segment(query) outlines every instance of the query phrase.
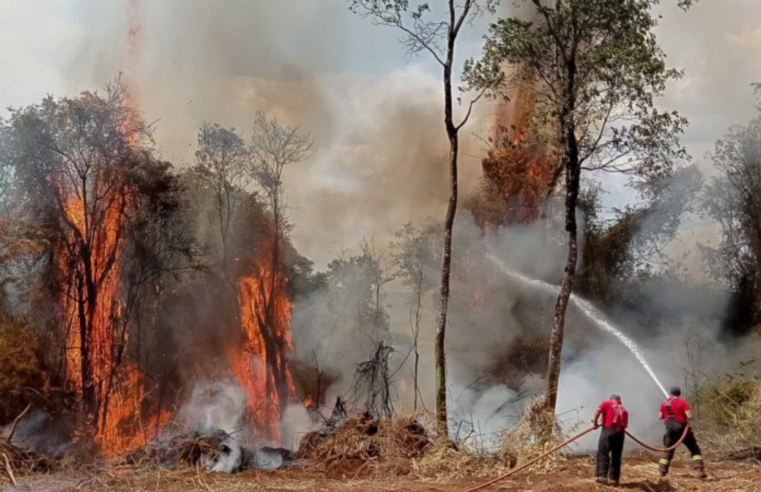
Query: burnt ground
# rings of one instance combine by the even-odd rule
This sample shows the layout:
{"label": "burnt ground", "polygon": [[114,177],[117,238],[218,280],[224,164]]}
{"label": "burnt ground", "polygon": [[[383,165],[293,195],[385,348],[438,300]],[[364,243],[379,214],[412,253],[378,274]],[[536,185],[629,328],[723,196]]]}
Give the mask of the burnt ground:
{"label": "burnt ground", "polygon": [[[17,478],[19,487],[12,488],[4,475],[0,481],[0,492],[15,492],[132,491],[157,491],[180,492],[198,491],[221,492],[256,491],[317,491],[322,492],[347,491],[388,492],[394,491],[427,492],[462,492],[484,482],[487,478],[427,477],[416,476],[414,471],[405,476],[396,476],[388,471],[375,476],[360,478],[361,470],[353,476],[331,476],[309,469],[300,470],[250,471],[234,475],[214,474],[195,469],[169,470],[122,468],[111,468],[97,471],[69,470],[47,475],[34,474]],[[677,460],[669,478],[660,480],[654,459],[646,460],[636,458],[626,461],[620,490],[656,492],[701,491],[733,492],[738,491],[761,491],[761,464],[753,462],[737,463],[709,463],[709,480],[700,480],[691,476],[686,462]],[[534,492],[567,491],[571,492],[611,490],[613,488],[598,485],[592,481],[594,461],[590,457],[560,461],[548,471],[522,473],[491,486],[485,491],[527,491]]]}

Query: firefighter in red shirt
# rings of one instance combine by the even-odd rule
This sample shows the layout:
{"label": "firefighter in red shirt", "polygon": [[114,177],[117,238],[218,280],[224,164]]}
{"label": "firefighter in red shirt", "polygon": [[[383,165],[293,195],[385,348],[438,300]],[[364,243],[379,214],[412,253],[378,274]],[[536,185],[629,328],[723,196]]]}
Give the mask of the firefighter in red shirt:
{"label": "firefighter in red shirt", "polygon": [[[692,414],[689,403],[681,397],[681,389],[673,386],[670,391],[671,396],[660,405],[659,419],[664,420],[666,429],[664,437],[664,446],[668,448],[676,444],[684,433],[685,427],[692,418]],[[701,451],[691,428],[690,428],[683,442],[691,454],[693,468],[698,478],[706,478]],[[659,464],[660,477],[666,477],[675,449],[662,454]]]}
{"label": "firefighter in red shirt", "polygon": [[621,397],[617,395],[612,395],[609,400],[603,401],[596,410],[592,421],[596,428],[600,425],[599,420],[602,415],[602,430],[598,441],[597,464],[597,483],[608,484],[609,479],[615,487],[619,484],[621,468],[621,461],[625,437],[625,430],[628,426],[628,413],[621,403]]}

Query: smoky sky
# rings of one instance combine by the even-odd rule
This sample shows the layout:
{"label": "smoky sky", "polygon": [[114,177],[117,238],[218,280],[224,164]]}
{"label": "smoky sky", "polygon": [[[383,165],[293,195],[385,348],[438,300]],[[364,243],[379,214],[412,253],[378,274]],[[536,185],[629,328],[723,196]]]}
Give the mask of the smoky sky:
{"label": "smoky sky", "polygon": [[[356,246],[359,236],[374,235],[382,240],[403,221],[443,216],[448,196],[446,170],[447,143],[443,125],[440,69],[426,56],[407,58],[393,29],[374,26],[348,12],[348,3],[340,0],[313,2],[290,0],[274,2],[237,0],[95,1],[31,0],[0,5],[0,59],[6,68],[0,86],[0,107],[32,104],[48,93],[60,95],[101,87],[120,72],[130,81],[146,120],[155,123],[157,144],[163,156],[181,165],[192,163],[197,127],[207,120],[247,132],[255,110],[269,110],[286,123],[300,126],[316,138],[317,151],[311,160],[287,171],[286,182],[296,247],[322,266],[342,249]],[[761,78],[761,3],[754,0],[704,0],[684,15],[668,0],[658,8],[665,15],[657,33],[671,65],[685,70],[684,78],[671,86],[661,105],[682,111],[692,122],[684,138],[690,152],[699,161],[730,124],[747,122],[755,110],[750,83]],[[474,188],[480,176],[479,158],[484,146],[473,134],[486,135],[489,105],[482,105],[475,121],[463,131],[462,194]],[[624,180],[604,177],[606,204],[620,206],[633,197]],[[460,58],[477,55],[486,21],[467,31],[458,47]],[[128,56],[127,33],[131,18],[140,25],[133,57]],[[511,2],[504,2],[503,13],[510,9]]]}

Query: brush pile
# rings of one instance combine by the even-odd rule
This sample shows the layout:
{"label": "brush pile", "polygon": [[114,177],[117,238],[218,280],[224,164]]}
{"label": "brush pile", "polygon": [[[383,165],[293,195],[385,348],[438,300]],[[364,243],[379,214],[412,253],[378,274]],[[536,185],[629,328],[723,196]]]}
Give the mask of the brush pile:
{"label": "brush pile", "polygon": [[259,448],[245,447],[242,440],[220,429],[206,425],[197,427],[189,432],[177,432],[153,441],[121,458],[121,464],[135,467],[158,466],[164,468],[180,468],[186,466],[200,466],[211,472],[235,473],[248,469],[270,470],[282,467],[304,467],[304,462],[296,459],[289,449],[265,447]]}
{"label": "brush pile", "polygon": [[53,467],[55,461],[47,457],[13,444],[18,423],[30,409],[30,404],[14,421],[7,436],[0,437],[0,469],[3,469],[11,481],[16,483],[13,475],[15,471],[30,472],[50,471]]}
{"label": "brush pile", "polygon": [[411,417],[399,417],[388,419],[376,419],[367,413],[347,419],[330,434],[318,431],[307,434],[301,441],[298,456],[330,471],[335,471],[355,469],[373,461],[379,464],[396,463],[400,461],[408,462],[412,459],[422,456],[429,446],[430,441],[425,429],[417,420]]}
{"label": "brush pile", "polygon": [[188,433],[179,434],[153,441],[125,455],[122,460],[124,464],[142,467],[148,465],[156,465],[164,467],[194,466],[208,460],[217,458],[222,452],[222,444],[225,438],[222,434],[203,432],[196,429]]}
{"label": "brush pile", "polygon": [[14,445],[5,440],[0,439],[0,469],[8,470],[9,467],[12,471],[27,472],[43,472],[53,470],[56,461],[52,459]]}

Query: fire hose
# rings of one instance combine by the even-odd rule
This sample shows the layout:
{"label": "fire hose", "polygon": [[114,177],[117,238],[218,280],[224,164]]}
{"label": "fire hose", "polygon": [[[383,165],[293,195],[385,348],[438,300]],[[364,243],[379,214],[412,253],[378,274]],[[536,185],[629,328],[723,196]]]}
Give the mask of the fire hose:
{"label": "fire hose", "polygon": [[[513,469],[506,473],[463,492],[475,492],[484,489],[517,473],[527,468],[558,450],[568,445],[599,427],[594,425],[580,433],[568,439],[539,456],[533,459],[517,468]],[[685,426],[685,430],[679,440],[673,446],[666,448],[657,448],[649,445],[641,441],[627,431],[624,432],[641,446],[651,451],[663,453],[676,449],[683,441],[686,437],[689,431],[689,426]]]}
{"label": "fire hose", "polygon": [[671,451],[675,449],[683,442],[687,435],[690,429],[689,425],[686,425],[682,435],[678,441],[673,445],[667,448],[657,448],[649,445],[641,441],[633,435],[627,431],[625,431],[626,435],[630,437],[631,439],[644,448],[654,452],[661,453],[665,453]]}

